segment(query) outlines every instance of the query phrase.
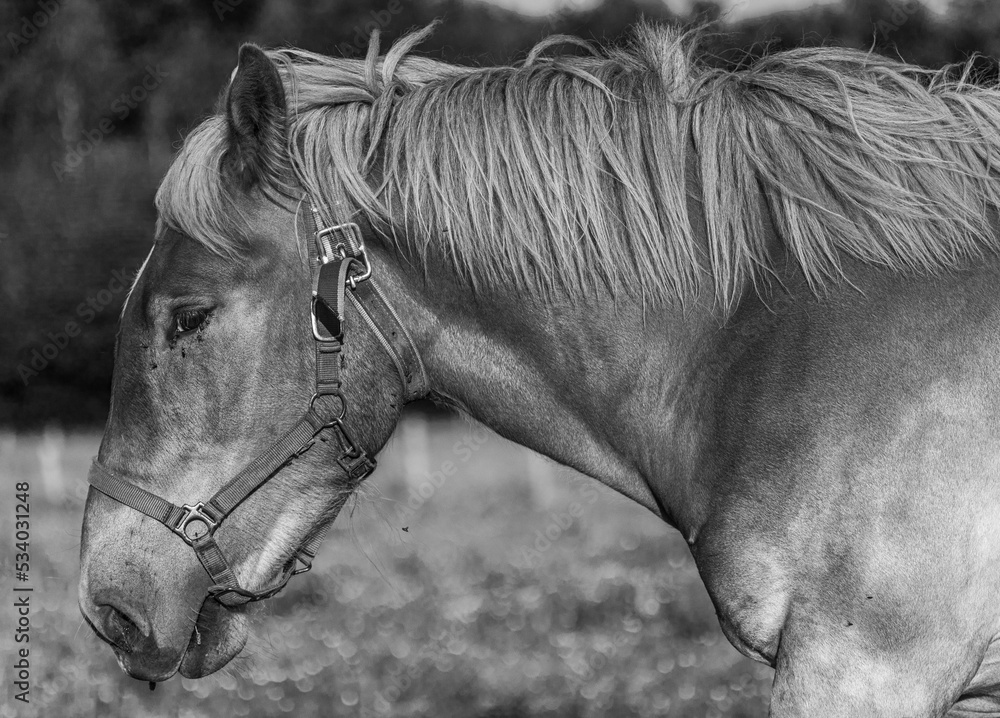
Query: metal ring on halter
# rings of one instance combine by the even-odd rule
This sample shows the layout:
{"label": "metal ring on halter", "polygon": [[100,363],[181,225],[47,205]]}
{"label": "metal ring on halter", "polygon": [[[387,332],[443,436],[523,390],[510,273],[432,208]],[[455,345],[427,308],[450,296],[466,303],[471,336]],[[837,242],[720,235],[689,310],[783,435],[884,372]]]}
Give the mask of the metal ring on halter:
{"label": "metal ring on halter", "polygon": [[345,398],[340,390],[325,392],[315,392],[309,402],[310,411],[314,409],[317,399],[324,396],[334,396],[338,398],[340,402],[340,411],[339,415],[331,419],[326,420],[324,424],[324,428],[330,428],[343,421],[346,416],[347,410],[347,406]]}

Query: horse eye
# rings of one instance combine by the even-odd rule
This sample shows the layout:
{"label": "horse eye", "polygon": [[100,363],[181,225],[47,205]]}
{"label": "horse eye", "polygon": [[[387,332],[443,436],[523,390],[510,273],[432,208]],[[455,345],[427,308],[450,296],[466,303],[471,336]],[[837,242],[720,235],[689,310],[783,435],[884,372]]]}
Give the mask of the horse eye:
{"label": "horse eye", "polygon": [[208,311],[201,309],[187,309],[177,312],[175,316],[174,335],[177,336],[191,332],[198,329],[203,326],[208,316]]}

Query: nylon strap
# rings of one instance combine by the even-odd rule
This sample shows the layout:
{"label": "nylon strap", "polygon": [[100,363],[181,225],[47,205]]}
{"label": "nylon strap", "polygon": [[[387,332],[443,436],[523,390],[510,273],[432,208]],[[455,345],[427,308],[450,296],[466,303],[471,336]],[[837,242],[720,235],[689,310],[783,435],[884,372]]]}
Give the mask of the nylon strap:
{"label": "nylon strap", "polygon": [[373,278],[357,286],[348,296],[355,307],[392,360],[399,376],[404,392],[404,401],[408,401],[424,395],[427,390],[426,372],[412,339],[393,308],[388,302],[379,286]]}
{"label": "nylon strap", "polygon": [[103,465],[95,461],[92,466],[88,479],[90,484],[106,495],[170,527],[175,526],[181,519],[185,513],[183,509],[121,478]]}
{"label": "nylon strap", "polygon": [[275,473],[303,450],[324,426],[325,422],[312,407],[303,416],[288,432],[245,467],[228,483],[217,492],[206,504],[206,508],[210,508],[223,518],[233,511],[237,506],[254,492]]}

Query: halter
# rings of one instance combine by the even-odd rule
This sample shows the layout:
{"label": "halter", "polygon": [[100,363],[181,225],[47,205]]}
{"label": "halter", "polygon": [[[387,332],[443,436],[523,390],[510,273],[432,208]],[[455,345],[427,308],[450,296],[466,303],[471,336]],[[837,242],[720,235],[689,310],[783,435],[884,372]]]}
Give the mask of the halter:
{"label": "halter", "polygon": [[[373,472],[377,464],[355,440],[346,425],[347,405],[341,389],[341,371],[346,302],[348,298],[391,358],[400,378],[405,401],[425,394],[427,385],[424,367],[412,339],[375,281],[358,225],[353,223],[325,226],[317,208],[311,203],[306,226],[312,226],[314,242],[307,242],[313,285],[310,316],[316,355],[316,387],[305,414],[292,428],[241,470],[209,500],[178,506],[130,482],[126,477],[95,460],[88,478],[91,485],[103,494],[162,523],[192,547],[213,583],[207,593],[220,603],[230,608],[269,598],[279,593],[293,576],[308,571],[328,528],[323,525],[295,552],[275,582],[258,590],[242,588],[214,537],[222,522],[249,496],[275,476],[279,470],[310,449],[323,432],[329,432],[341,450],[336,463],[344,470],[352,488]],[[387,334],[381,326],[393,327]]]}

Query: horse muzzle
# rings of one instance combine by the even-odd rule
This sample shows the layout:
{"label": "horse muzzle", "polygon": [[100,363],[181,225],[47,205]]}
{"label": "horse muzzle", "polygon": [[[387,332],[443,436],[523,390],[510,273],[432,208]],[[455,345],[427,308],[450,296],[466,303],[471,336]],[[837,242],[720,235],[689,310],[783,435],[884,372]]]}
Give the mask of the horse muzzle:
{"label": "horse muzzle", "polygon": [[141,681],[163,682],[178,672],[186,678],[198,678],[206,676],[222,668],[241,652],[249,635],[247,618],[244,612],[235,613],[213,600],[207,598],[202,605],[187,641],[170,641],[165,635],[158,635],[142,611],[119,596],[101,596],[102,604],[81,601],[81,610],[86,621],[101,640],[110,645],[122,670],[131,677]]}
{"label": "horse muzzle", "polygon": [[227,610],[215,600],[206,600],[207,577],[198,562],[182,542],[175,542],[166,530],[93,490],[88,498],[81,548],[81,571],[79,589],[79,603],[82,614],[99,638],[112,647],[121,668],[130,676],[145,681],[163,681],[179,671],[186,676],[202,676],[219,669],[239,653],[247,639],[247,617],[240,610]]}

